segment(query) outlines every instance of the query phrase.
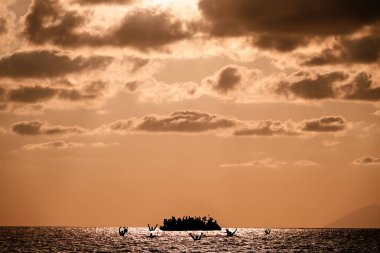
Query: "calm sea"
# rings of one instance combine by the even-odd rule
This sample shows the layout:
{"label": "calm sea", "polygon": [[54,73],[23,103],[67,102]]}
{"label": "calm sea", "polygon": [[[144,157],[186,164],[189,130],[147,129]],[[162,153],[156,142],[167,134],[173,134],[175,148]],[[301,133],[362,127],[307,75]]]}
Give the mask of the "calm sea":
{"label": "calm sea", "polygon": [[0,252],[7,252],[333,252],[380,252],[380,229],[272,229],[270,235],[265,235],[264,229],[239,229],[235,237],[227,237],[221,232],[205,232],[205,236],[199,241],[193,241],[187,232],[156,232],[157,237],[152,239],[145,237],[149,234],[147,228],[130,228],[128,234],[124,237],[118,236],[118,228],[67,228],[33,227],[1,227],[0,232]]}

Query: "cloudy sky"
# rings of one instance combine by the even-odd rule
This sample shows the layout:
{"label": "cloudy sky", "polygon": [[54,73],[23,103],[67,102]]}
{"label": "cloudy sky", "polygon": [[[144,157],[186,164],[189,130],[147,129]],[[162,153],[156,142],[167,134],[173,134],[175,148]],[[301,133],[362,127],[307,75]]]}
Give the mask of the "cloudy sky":
{"label": "cloudy sky", "polygon": [[317,227],[322,226],[358,208],[380,203],[380,64],[380,0],[326,0],[265,0],[2,0],[0,8],[0,225],[74,225],[79,226],[142,225],[161,222],[164,217],[174,215],[212,215],[224,226],[258,226]]}

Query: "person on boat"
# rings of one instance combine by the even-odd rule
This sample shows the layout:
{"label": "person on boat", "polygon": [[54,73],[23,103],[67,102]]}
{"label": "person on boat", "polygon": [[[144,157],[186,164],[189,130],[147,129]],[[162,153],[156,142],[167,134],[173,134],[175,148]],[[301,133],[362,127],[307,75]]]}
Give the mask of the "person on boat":
{"label": "person on boat", "polygon": [[128,234],[128,228],[124,227],[119,227],[119,235],[122,236],[124,236],[127,232]]}
{"label": "person on boat", "polygon": [[234,232],[233,232],[228,229],[227,228],[225,234],[226,232],[226,236],[230,237],[234,236],[237,231],[237,230],[236,228]]}
{"label": "person on boat", "polygon": [[201,239],[203,235],[203,233],[202,233],[198,236],[199,235],[194,235],[191,233],[189,233],[190,237],[195,241],[201,240]]}

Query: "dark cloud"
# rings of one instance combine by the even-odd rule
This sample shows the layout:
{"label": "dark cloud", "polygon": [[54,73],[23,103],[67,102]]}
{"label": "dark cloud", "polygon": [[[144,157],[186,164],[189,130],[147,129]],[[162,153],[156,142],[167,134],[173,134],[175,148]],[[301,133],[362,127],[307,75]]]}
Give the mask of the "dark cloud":
{"label": "dark cloud", "polygon": [[[80,90],[74,88],[70,89],[62,88],[56,88],[37,86],[23,86],[9,90],[10,91],[5,90],[4,93],[8,95],[3,95],[5,101],[17,103],[36,103],[48,101],[53,99],[68,100],[74,102],[89,100],[93,100],[98,98],[103,95],[103,92],[107,87],[106,83],[98,81],[99,82],[94,82]],[[1,97],[2,90],[0,87],[0,99]]]}
{"label": "dark cloud", "polygon": [[167,116],[149,115],[142,118],[141,122],[137,124],[136,129],[141,131],[154,132],[201,132],[232,127],[236,125],[236,120],[220,116],[197,111],[179,111]]}
{"label": "dark cloud", "polygon": [[80,3],[78,4],[88,5],[105,4],[109,4],[107,5],[114,4],[128,4],[133,2],[136,0],[77,0],[74,2]]}
{"label": "dark cloud", "polygon": [[26,18],[26,28],[25,33],[30,42],[37,44],[41,44],[50,43],[56,45],[67,47],[82,47],[86,46],[95,47],[106,46],[127,47],[131,47],[143,50],[156,49],[171,43],[188,38],[190,34],[187,30],[184,23],[174,18],[170,13],[153,10],[136,10],[128,13],[122,21],[100,35],[96,35],[83,31],[83,26],[86,22],[87,18],[74,11],[68,11],[63,8],[57,0],[35,0],[32,5]]}
{"label": "dark cloud", "polygon": [[304,64],[308,66],[335,65],[333,64],[352,64],[350,63],[367,64],[375,63],[379,62],[380,52],[380,36],[376,35],[370,35],[368,36],[354,39],[342,38],[338,39],[335,46],[332,48],[325,49],[320,55],[314,56],[307,60]]}
{"label": "dark cloud", "polygon": [[214,89],[221,93],[225,94],[232,90],[234,90],[241,80],[242,77],[239,72],[239,69],[233,66],[227,66],[220,71],[218,75],[218,79],[214,87]]}
{"label": "dark cloud", "polygon": [[147,65],[151,62],[151,60],[137,57],[129,57],[128,59],[131,64],[132,64],[131,68],[131,72],[136,72],[142,68]]}
{"label": "dark cloud", "polygon": [[178,111],[168,115],[148,115],[142,118],[134,118],[123,120],[119,120],[107,125],[103,126],[98,129],[98,132],[117,132],[121,133],[136,132],[151,132],[160,133],[167,132],[190,133],[203,132],[220,129],[226,129],[231,128],[237,125],[238,121],[235,119],[223,116],[211,114],[205,112],[195,111]]}
{"label": "dark cloud", "polygon": [[5,100],[7,91],[5,88],[0,86],[0,102]]}
{"label": "dark cloud", "polygon": [[262,49],[271,50],[275,50],[281,52],[287,52],[292,51],[301,46],[307,45],[309,41],[307,38],[303,37],[296,36],[276,35],[261,35],[257,38],[252,41],[254,45]]}
{"label": "dark cloud", "polygon": [[167,13],[145,10],[139,10],[127,15],[121,23],[109,36],[106,43],[112,44],[118,46],[129,46],[144,50],[163,46],[189,37],[191,35],[184,28],[184,24],[173,17]]}
{"label": "dark cloud", "polygon": [[300,122],[299,126],[302,131],[309,132],[338,132],[347,129],[347,121],[343,118],[339,116],[331,116],[327,117],[323,117],[319,119],[315,119],[307,120]]}
{"label": "dark cloud", "polygon": [[87,130],[78,126],[67,126],[51,125],[44,121],[35,120],[33,121],[19,122],[14,124],[12,127],[12,131],[16,134],[23,136],[27,136],[48,135],[63,135],[82,134],[86,132]]}
{"label": "dark cloud", "polygon": [[99,96],[96,94],[89,94],[83,93],[80,91],[73,89],[71,90],[61,90],[59,93],[58,97],[63,100],[78,101],[89,100],[97,98]]}
{"label": "dark cloud", "polygon": [[344,39],[341,44],[343,53],[343,57],[346,62],[361,63],[367,64],[377,62],[379,61],[380,51],[380,36],[369,36],[361,38],[348,40],[349,39]]}
{"label": "dark cloud", "polygon": [[380,19],[380,2],[376,0],[366,0],[362,1],[350,0],[310,0],[306,3],[302,0],[292,0],[288,1],[272,0],[263,1],[259,0],[199,0],[199,7],[205,18],[212,24],[212,34],[219,36],[228,36],[245,35],[250,32],[266,34],[270,34],[312,36],[316,35],[321,36],[349,34],[367,25],[371,25]]}
{"label": "dark cloud", "polygon": [[287,52],[308,44],[310,41],[331,36],[338,36],[349,35],[365,27],[371,26],[375,26],[376,22],[380,20],[380,2],[376,0],[366,0],[362,1],[350,0],[311,0],[306,3],[302,0],[292,0],[288,1],[272,0],[265,1],[259,0],[199,0],[199,7],[205,19],[209,25],[209,32],[212,36],[221,37],[250,36],[253,38],[253,44],[261,49],[274,50],[282,52]]}
{"label": "dark cloud", "polygon": [[365,72],[360,72],[352,77],[348,74],[340,71],[331,72],[322,74],[317,74],[309,72],[299,72],[292,75],[280,82],[272,88],[271,88],[274,93],[285,97],[291,100],[299,98],[308,100],[309,99],[313,100],[330,99],[348,100],[371,101],[376,101],[380,100],[380,87],[376,86],[375,85],[371,76]]}
{"label": "dark cloud", "polygon": [[272,121],[272,120],[252,122],[246,122],[246,126],[236,129],[233,134],[236,136],[297,136],[301,135],[306,132],[335,132],[342,131],[347,129],[347,121],[343,118],[339,116],[332,116],[328,117],[323,117],[319,119],[315,119],[307,120],[299,122],[285,121],[286,122],[278,121]]}
{"label": "dark cloud", "polygon": [[248,126],[238,129],[234,131],[234,135],[239,136],[292,136],[300,135],[300,133],[296,128],[295,124],[289,121],[290,122],[285,122],[266,120],[268,121],[263,121],[253,122],[248,125]]}
{"label": "dark cloud", "polygon": [[3,103],[0,103],[0,113],[2,111],[6,111],[8,109],[8,105]]}
{"label": "dark cloud", "polygon": [[349,76],[342,72],[332,72],[325,74],[318,74],[315,76],[311,76],[310,77],[308,73],[300,72],[295,74],[298,77],[296,78],[305,77],[300,79],[302,80],[292,82],[282,81],[275,90],[275,93],[282,95],[284,95],[288,98],[297,97],[307,99],[321,99],[334,98],[337,96],[334,87],[335,82],[345,80]]}
{"label": "dark cloud", "polygon": [[98,98],[103,95],[103,91],[107,89],[107,85],[106,83],[101,81],[96,81],[98,82],[93,82],[82,90],[70,89],[60,89],[59,91],[58,98],[65,100],[76,101],[90,100]]}
{"label": "dark cloud", "polygon": [[41,128],[43,124],[43,122],[39,121],[31,121],[27,122],[21,122],[17,123],[12,126],[12,131],[20,135],[39,135],[40,133]]}
{"label": "dark cloud", "polygon": [[27,51],[19,52],[0,58],[0,77],[23,78],[42,78],[63,76],[67,74],[80,72],[86,70],[98,69],[104,67],[110,63],[112,59],[111,57],[101,56],[93,56],[86,58],[82,56],[79,56],[72,58],[57,51],[40,50],[42,51]]}
{"label": "dark cloud", "polygon": [[367,73],[362,72],[358,74],[355,78],[352,83],[342,86],[342,90],[344,91],[344,99],[355,100],[372,101],[376,101],[380,100],[380,87],[373,87],[373,82],[370,75]]}
{"label": "dark cloud", "polygon": [[148,132],[163,133],[167,132],[190,133],[203,132],[215,130],[225,130],[235,136],[259,136],[263,137],[278,136],[300,136],[308,132],[337,132],[347,129],[347,121],[343,118],[339,116],[332,116],[298,122],[294,122],[290,120],[286,121],[275,121],[271,120],[259,121],[242,121],[234,118],[197,111],[179,111],[169,115],[148,115],[142,118],[132,118],[124,120],[119,120],[107,125],[102,126],[95,131],[100,133],[109,132],[127,133],[140,132]]}
{"label": "dark cloud", "polygon": [[91,38],[90,34],[81,32],[81,33],[74,31],[85,23],[85,17],[80,16],[76,11],[65,11],[58,0],[34,0],[32,3],[25,20],[26,24],[25,34],[29,41],[35,44],[43,44],[50,42],[57,45],[76,46],[80,45],[85,40],[90,40]]}
{"label": "dark cloud", "polygon": [[134,81],[130,81],[132,82],[127,82],[125,85],[125,87],[128,91],[133,92],[137,90],[139,83],[140,82]]}
{"label": "dark cloud", "polygon": [[366,156],[366,157],[359,158],[354,161],[353,164],[358,165],[380,165],[380,158],[378,158],[370,156]]}
{"label": "dark cloud", "polygon": [[109,131],[122,132],[126,132],[132,130],[134,123],[134,119],[129,119],[125,120],[118,120],[112,123],[105,127],[105,128],[111,130]]}
{"label": "dark cloud", "polygon": [[7,27],[7,23],[5,19],[4,18],[0,18],[0,36],[8,31]]}
{"label": "dark cloud", "polygon": [[66,135],[77,134],[81,134],[86,132],[86,130],[80,127],[76,126],[68,126],[70,127],[64,126],[46,126],[43,130],[42,134],[47,135]]}
{"label": "dark cloud", "polygon": [[46,87],[34,86],[36,87],[21,87],[10,91],[9,94],[8,100],[13,102],[30,103],[35,103],[44,101],[52,99],[57,93],[58,91],[59,90]]}

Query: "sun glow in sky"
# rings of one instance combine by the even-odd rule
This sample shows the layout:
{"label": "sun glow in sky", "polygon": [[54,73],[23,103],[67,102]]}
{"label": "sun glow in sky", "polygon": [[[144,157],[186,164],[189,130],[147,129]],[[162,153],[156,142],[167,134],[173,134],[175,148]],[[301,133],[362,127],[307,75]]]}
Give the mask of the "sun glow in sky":
{"label": "sun glow in sky", "polygon": [[357,209],[380,204],[380,79],[379,1],[313,0],[306,6],[302,0],[283,1],[235,0],[4,0],[0,5],[0,225],[117,226],[124,223],[130,226],[161,223],[162,217],[211,214],[222,226],[267,227],[321,227]]}

